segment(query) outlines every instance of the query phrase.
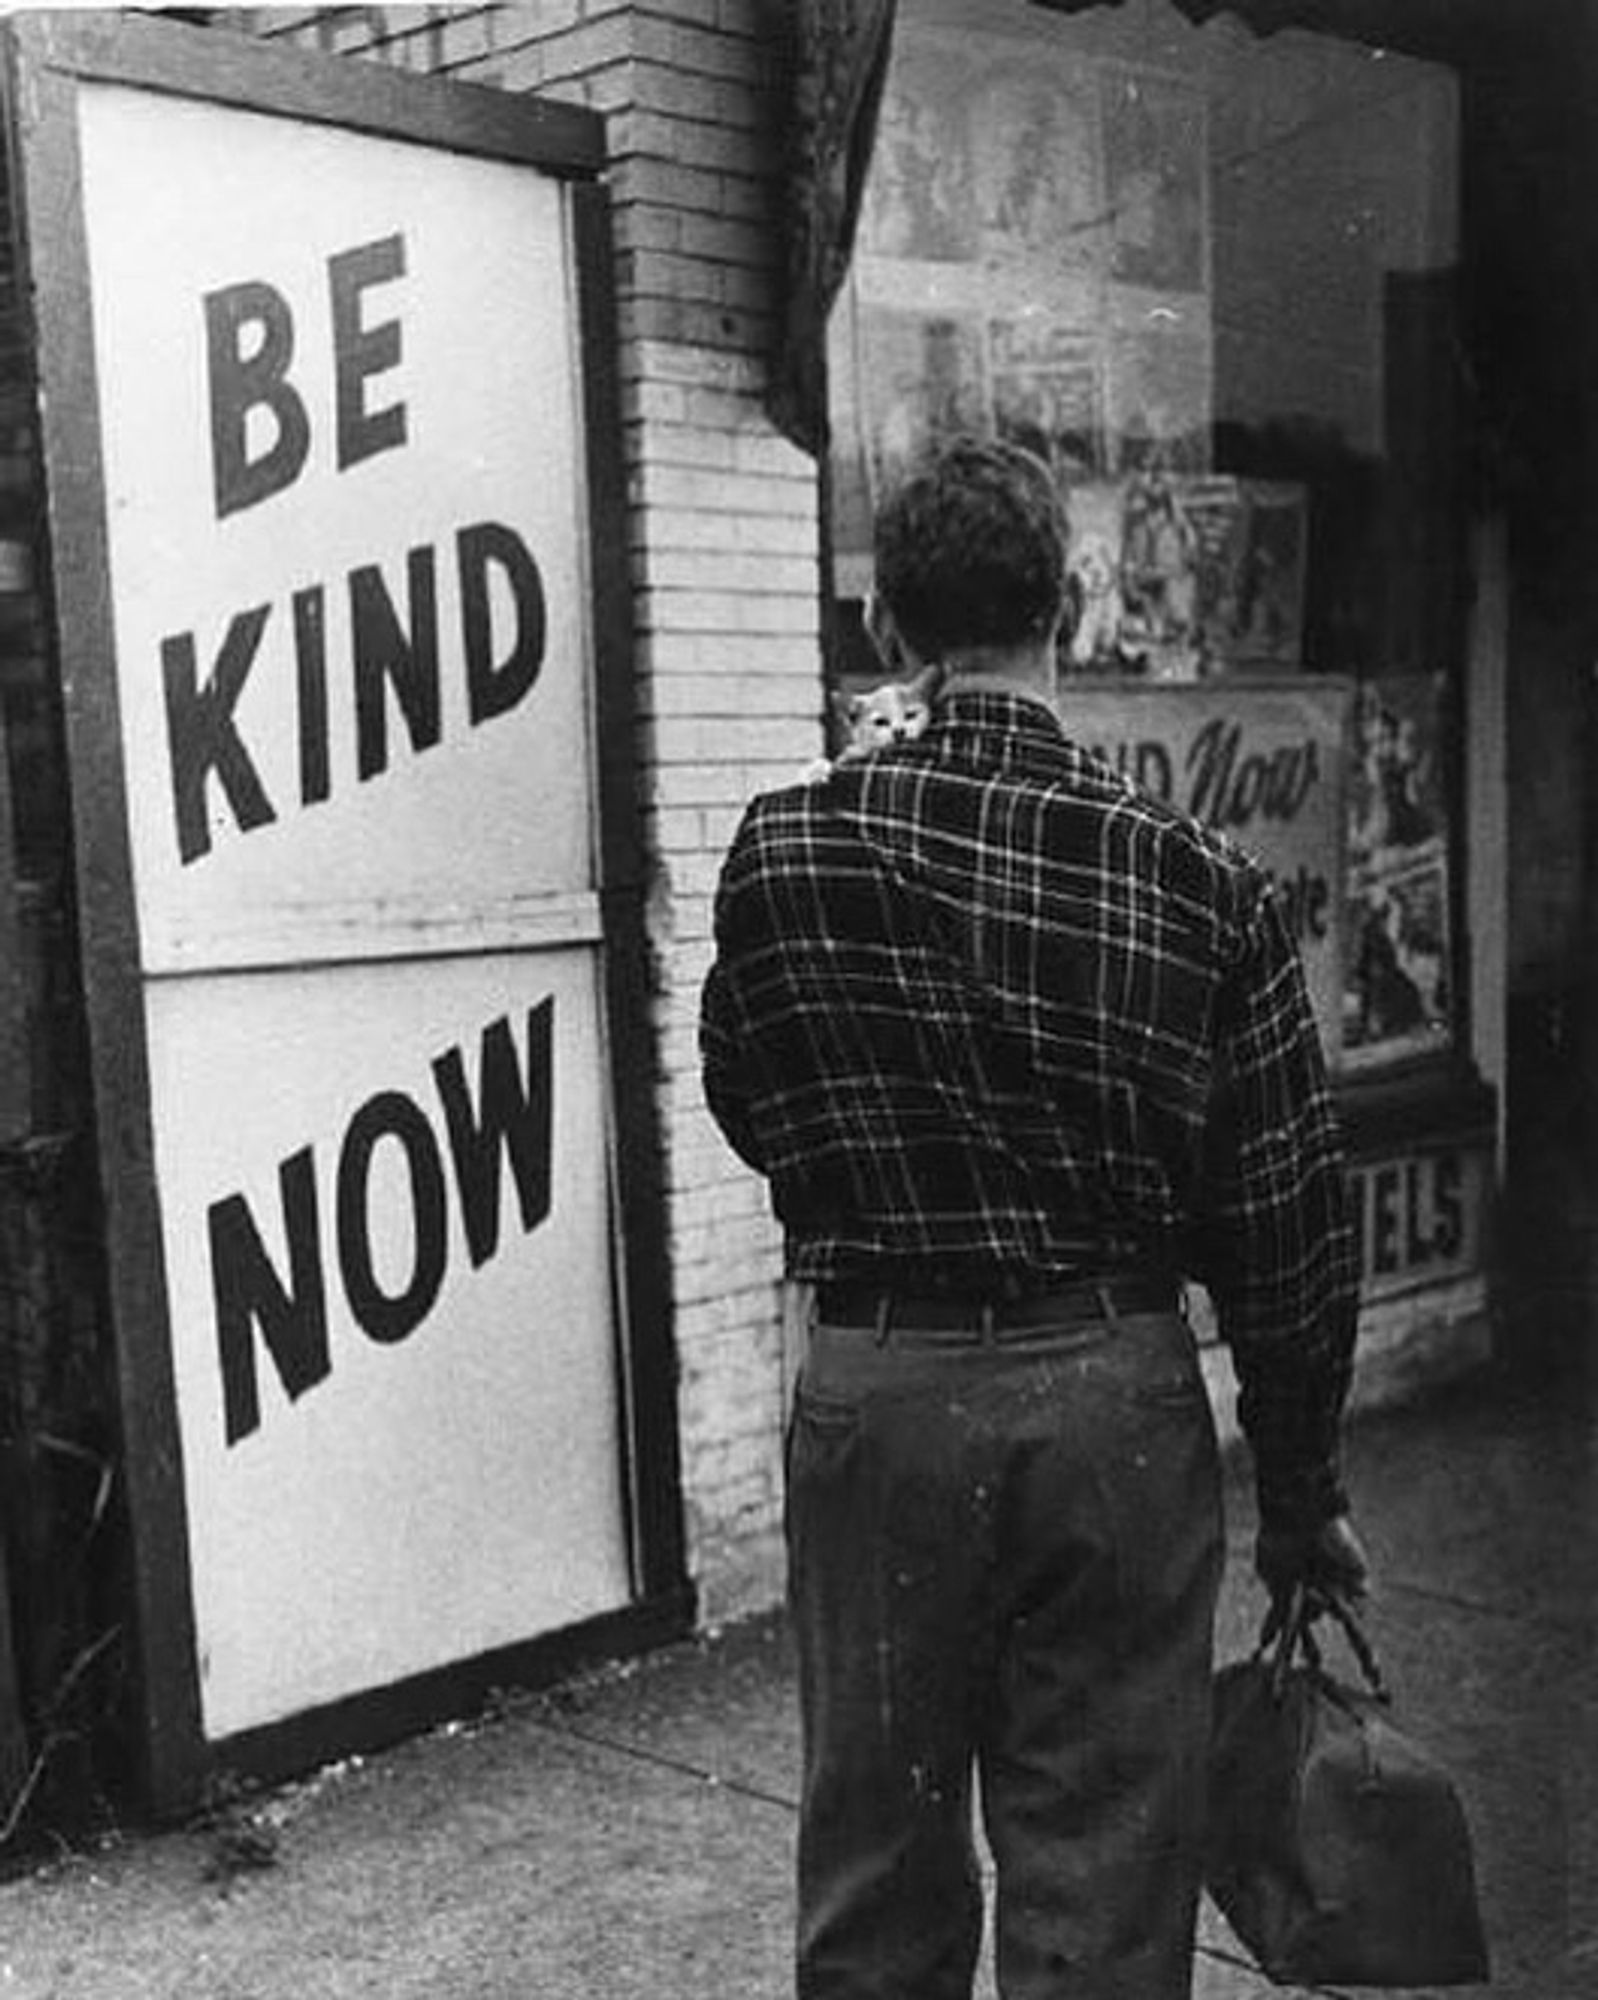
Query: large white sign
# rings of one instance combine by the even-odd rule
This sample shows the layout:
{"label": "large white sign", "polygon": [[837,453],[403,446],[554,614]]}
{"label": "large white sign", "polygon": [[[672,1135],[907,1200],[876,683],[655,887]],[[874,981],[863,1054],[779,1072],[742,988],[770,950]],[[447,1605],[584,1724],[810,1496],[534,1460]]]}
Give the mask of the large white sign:
{"label": "large white sign", "polygon": [[619,1608],[629,1601],[590,727],[592,673],[572,250],[559,184],[523,166],[117,86],[86,85],[78,98],[123,761],[204,1730],[213,1740]]}
{"label": "large white sign", "polygon": [[404,963],[156,983],[150,997],[152,1084],[206,1732],[214,1737],[594,1616],[627,1600],[612,1333],[602,1059],[592,952],[575,950],[438,960],[423,977]]}
{"label": "large white sign", "polygon": [[558,184],[512,165],[120,87],[82,92],[82,144],[121,709],[140,935],[147,970],[377,949],[387,942],[481,940],[486,923],[508,934],[529,903],[592,886],[581,482],[570,267]]}

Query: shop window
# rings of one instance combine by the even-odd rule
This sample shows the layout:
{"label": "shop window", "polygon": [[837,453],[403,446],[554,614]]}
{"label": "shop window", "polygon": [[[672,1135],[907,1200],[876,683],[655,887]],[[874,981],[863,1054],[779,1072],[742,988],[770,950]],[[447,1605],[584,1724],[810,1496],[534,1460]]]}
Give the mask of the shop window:
{"label": "shop window", "polygon": [[1455,908],[1462,568],[1455,299],[1458,126],[1457,83],[1451,70],[1301,30],[1260,38],[1224,14],[1200,29],[1166,0],[1064,13],[1031,0],[902,0],[851,272],[829,328],[830,498],[838,679],[860,686],[881,678],[860,625],[874,500],[931,441],[971,430],[1023,443],[1049,462],[1068,500],[1077,616],[1057,661],[1062,719],[1139,781],[1227,827],[1275,871],[1297,926],[1329,1056],[1353,1077],[1446,1056],[1455,1045],[1462,971]]}

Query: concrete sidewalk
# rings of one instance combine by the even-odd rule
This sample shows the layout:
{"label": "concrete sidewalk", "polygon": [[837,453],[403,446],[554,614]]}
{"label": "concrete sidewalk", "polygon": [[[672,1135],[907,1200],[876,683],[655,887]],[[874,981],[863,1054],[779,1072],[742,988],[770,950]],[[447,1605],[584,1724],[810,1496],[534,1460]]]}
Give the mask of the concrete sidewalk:
{"label": "concrete sidewalk", "polygon": [[[789,1650],[779,1623],[767,1621],[541,1696],[515,1699],[491,1720],[452,1728],[249,1803],[226,1826],[118,1840],[0,1887],[0,2000],[643,2000],[786,2000],[796,1753]],[[1364,1421],[1350,1447],[1359,1519],[1379,1569],[1370,1625],[1395,1692],[1398,1718],[1456,1772],[1472,1816],[1499,1993],[1514,2000],[1591,2000],[1598,1995],[1598,1698],[1593,1642],[1598,1583],[1594,1424],[1570,1399],[1532,1398],[1488,1380],[1427,1409]],[[1247,1573],[1251,1526],[1245,1486],[1234,1479],[1221,1652],[1246,1650],[1261,1607]],[[1249,2000],[1272,1991],[1207,1909],[1194,2000]]]}

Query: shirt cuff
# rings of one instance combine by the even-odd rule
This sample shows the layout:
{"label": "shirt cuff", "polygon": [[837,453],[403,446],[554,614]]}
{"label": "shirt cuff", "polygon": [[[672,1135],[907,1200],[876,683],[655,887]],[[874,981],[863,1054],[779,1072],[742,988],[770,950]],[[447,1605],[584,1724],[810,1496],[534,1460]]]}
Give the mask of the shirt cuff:
{"label": "shirt cuff", "polygon": [[1338,1462],[1326,1461],[1310,1467],[1300,1466],[1282,1470],[1262,1463],[1256,1470],[1256,1492],[1260,1527],[1289,1534],[1313,1535],[1330,1520],[1349,1511],[1349,1499]]}

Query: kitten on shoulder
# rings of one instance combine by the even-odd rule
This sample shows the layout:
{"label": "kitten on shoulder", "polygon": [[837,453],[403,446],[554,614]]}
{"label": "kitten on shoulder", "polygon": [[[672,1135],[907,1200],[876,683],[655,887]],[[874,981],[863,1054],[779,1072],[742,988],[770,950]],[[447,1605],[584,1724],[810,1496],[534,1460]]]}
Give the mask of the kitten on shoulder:
{"label": "kitten on shoulder", "polygon": [[802,773],[803,782],[820,782],[839,765],[858,761],[894,744],[920,738],[931,720],[934,706],[946,675],[941,663],[926,665],[908,680],[888,682],[863,694],[847,695],[835,690],[832,701],[848,732],[836,759],[819,758]]}

